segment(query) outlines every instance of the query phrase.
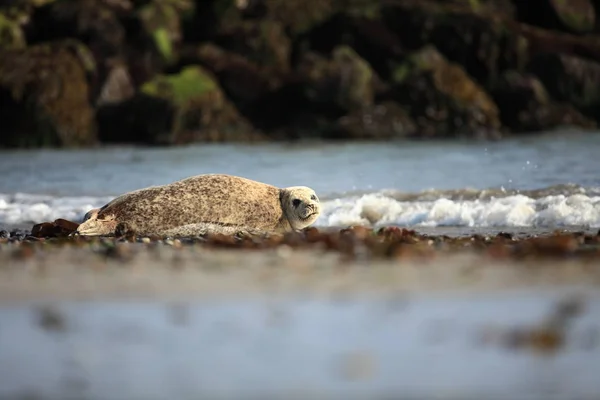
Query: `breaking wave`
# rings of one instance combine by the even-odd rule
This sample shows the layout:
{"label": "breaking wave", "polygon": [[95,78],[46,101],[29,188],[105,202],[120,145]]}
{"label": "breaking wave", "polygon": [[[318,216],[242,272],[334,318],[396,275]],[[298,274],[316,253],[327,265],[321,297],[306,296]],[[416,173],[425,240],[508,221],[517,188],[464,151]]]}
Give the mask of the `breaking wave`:
{"label": "breaking wave", "polygon": [[[574,185],[559,185],[541,189],[525,191],[507,190],[502,188],[483,190],[467,189],[444,191],[432,190],[415,193],[404,193],[392,190],[375,192],[361,192],[333,194],[322,196],[323,213],[315,225],[323,227],[338,227],[352,225],[365,225],[370,226],[395,225],[417,227],[455,226],[460,227],[546,227],[579,226],[591,228],[600,227],[600,188],[586,188]],[[88,210],[105,204],[113,197],[61,197],[18,193],[14,194],[0,194],[0,224],[22,224],[37,223],[62,218],[79,221]]]}

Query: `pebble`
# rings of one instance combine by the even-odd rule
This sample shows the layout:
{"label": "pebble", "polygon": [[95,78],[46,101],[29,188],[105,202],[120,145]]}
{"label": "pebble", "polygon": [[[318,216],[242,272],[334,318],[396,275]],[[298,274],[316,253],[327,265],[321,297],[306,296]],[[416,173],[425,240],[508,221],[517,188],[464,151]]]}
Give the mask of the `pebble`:
{"label": "pebble", "polygon": [[26,237],[30,235],[30,232],[25,230],[24,230],[17,229],[10,232],[10,238],[14,238],[18,240],[22,240]]}
{"label": "pebble", "polygon": [[1,230],[0,233],[0,239],[7,239],[11,236],[9,232],[5,230]]}

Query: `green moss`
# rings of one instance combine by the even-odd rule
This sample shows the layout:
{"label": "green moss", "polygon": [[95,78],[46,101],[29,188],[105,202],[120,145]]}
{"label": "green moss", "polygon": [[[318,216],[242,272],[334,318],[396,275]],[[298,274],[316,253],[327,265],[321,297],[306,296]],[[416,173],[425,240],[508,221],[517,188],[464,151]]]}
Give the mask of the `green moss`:
{"label": "green moss", "polygon": [[189,16],[194,11],[194,4],[189,0],[155,0],[139,9],[139,15],[145,26],[146,30],[153,38],[157,49],[166,63],[172,64],[177,61],[175,49],[176,42],[181,39],[181,21],[185,16]]}
{"label": "green moss", "polygon": [[141,91],[146,94],[151,96],[163,98],[172,102],[176,105],[180,106],[194,99],[201,97],[207,93],[219,88],[213,79],[205,70],[198,66],[188,66],[179,73],[171,75],[159,75],[152,80],[146,83],[141,87]]}
{"label": "green moss", "polygon": [[469,0],[469,4],[470,6],[474,11],[478,11],[480,9],[481,5],[480,1],[478,0]]}
{"label": "green moss", "polygon": [[392,82],[397,83],[399,84],[404,82],[409,76],[411,73],[411,66],[407,63],[403,63],[393,68],[392,77]]}
{"label": "green moss", "polygon": [[0,48],[6,49],[17,48],[24,48],[26,45],[25,37],[18,23],[7,17],[4,14],[0,13]]}
{"label": "green moss", "polygon": [[173,46],[170,38],[167,29],[163,28],[156,28],[152,33],[156,46],[164,60],[168,62],[172,62],[174,58],[173,51]]}
{"label": "green moss", "polygon": [[97,71],[96,66],[96,62],[93,54],[87,46],[80,41],[76,39],[66,39],[62,41],[62,42],[66,48],[69,48],[78,58],[84,69],[87,74],[93,74]]}
{"label": "green moss", "polygon": [[589,32],[593,30],[595,23],[595,11],[592,3],[588,0],[550,0],[558,16],[566,27],[577,32]]}

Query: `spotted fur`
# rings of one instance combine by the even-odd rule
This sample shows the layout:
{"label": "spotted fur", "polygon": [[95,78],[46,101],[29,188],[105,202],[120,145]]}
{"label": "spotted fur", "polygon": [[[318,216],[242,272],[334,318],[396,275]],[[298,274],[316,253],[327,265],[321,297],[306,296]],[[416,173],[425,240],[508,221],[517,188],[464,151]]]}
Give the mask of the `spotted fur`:
{"label": "spotted fur", "polygon": [[101,208],[90,210],[77,230],[78,234],[93,236],[114,234],[116,227],[119,223],[125,223],[128,228],[140,235],[181,236],[191,236],[209,233],[230,233],[240,231],[259,231],[271,233],[279,233],[302,229],[314,223],[320,213],[320,204],[315,192],[307,187],[280,188],[241,177],[219,174],[208,174],[190,177],[167,185],[149,187],[124,194],[116,198]]}

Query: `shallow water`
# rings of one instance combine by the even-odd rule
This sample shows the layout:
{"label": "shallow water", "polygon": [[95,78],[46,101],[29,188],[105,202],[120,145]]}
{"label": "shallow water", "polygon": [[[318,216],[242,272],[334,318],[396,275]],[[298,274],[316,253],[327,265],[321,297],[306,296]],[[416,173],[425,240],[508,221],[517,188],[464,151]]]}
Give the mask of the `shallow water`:
{"label": "shallow water", "polygon": [[[356,399],[362,398],[473,399],[525,398],[535,399],[594,398],[600,389],[596,368],[600,347],[589,342],[598,328],[598,295],[589,294],[583,314],[567,326],[565,344],[554,352],[540,354],[527,348],[515,349],[507,335],[516,329],[533,329],[549,318],[557,304],[580,290],[557,292],[518,292],[478,296],[475,300],[467,295],[409,296],[387,299],[359,298],[337,300],[301,298],[238,301],[173,303],[154,301],[56,303],[42,311],[35,303],[0,307],[0,342],[0,398],[64,399],[69,398],[102,399],[296,398]],[[51,311],[61,323],[51,324],[43,323],[42,315]]]}
{"label": "shallow water", "polygon": [[1,152],[0,160],[0,225],[31,223],[62,217],[78,220],[88,209],[102,205],[118,194],[145,186],[163,184],[192,175],[206,173],[226,173],[238,175],[280,186],[309,185],[318,192],[324,204],[324,213],[316,226],[371,225],[395,224],[413,226],[506,227],[600,226],[600,134],[563,132],[542,137],[528,137],[498,142],[421,142],[308,144],[204,145],[174,148],[107,148],[88,150],[54,150]]}

